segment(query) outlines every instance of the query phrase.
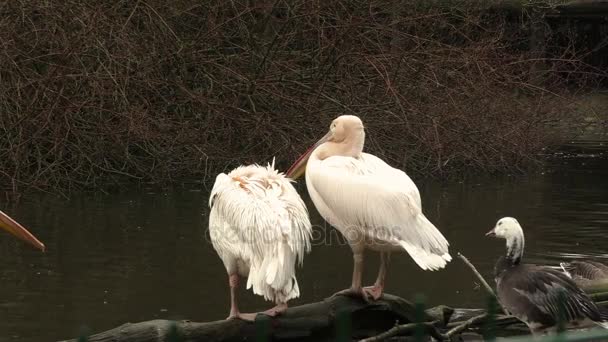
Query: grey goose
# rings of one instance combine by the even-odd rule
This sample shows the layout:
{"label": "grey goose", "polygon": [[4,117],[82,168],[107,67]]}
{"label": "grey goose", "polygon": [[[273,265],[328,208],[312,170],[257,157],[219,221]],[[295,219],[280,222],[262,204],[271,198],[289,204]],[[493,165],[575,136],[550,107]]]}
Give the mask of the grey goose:
{"label": "grey goose", "polygon": [[567,262],[560,263],[560,265],[566,275],[573,279],[579,286],[585,289],[591,288],[595,286],[602,286],[608,284],[608,266],[599,262],[590,260],[584,261],[579,261]]}
{"label": "grey goose", "polygon": [[524,234],[522,228],[516,219],[509,217],[505,217],[497,221],[495,227],[485,235],[505,239],[507,250],[506,255],[499,258],[495,266],[495,277],[498,300],[509,313],[525,323],[533,334],[545,334],[556,330],[560,311],[560,300],[565,322],[565,328],[582,328],[600,325],[607,328],[605,321],[608,317],[583,290],[578,287],[574,281],[561,271],[547,267],[521,263],[524,250]]}

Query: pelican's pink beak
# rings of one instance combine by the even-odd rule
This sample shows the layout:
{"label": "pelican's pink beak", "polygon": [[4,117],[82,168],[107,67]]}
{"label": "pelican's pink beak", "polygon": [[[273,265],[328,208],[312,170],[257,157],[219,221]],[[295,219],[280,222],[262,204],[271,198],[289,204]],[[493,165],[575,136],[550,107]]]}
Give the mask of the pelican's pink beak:
{"label": "pelican's pink beak", "polygon": [[35,236],[17,222],[7,215],[0,210],[0,227],[16,237],[28,243],[44,252],[45,248],[44,244],[38,240]]}
{"label": "pelican's pink beak", "polygon": [[298,158],[294,164],[290,167],[286,173],[286,176],[294,180],[302,176],[305,172],[306,166],[309,158],[312,153],[317,147],[326,142],[330,140],[333,134],[330,130],[326,135],[309,148],[308,148],[306,152]]}

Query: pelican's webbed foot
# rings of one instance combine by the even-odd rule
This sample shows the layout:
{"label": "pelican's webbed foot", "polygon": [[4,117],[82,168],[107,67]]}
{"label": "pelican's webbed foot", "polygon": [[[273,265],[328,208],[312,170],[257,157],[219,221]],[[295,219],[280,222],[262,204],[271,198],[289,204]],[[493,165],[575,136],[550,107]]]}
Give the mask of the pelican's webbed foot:
{"label": "pelican's webbed foot", "polygon": [[332,297],[340,295],[342,296],[346,296],[360,298],[364,300],[366,302],[370,302],[370,298],[368,294],[362,289],[364,288],[349,288],[335,293]]}

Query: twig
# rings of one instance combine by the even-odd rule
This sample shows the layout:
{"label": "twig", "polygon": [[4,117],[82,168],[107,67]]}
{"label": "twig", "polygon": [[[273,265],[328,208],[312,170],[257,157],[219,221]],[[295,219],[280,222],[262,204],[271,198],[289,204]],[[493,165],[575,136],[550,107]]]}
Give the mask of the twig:
{"label": "twig", "polygon": [[496,297],[496,296],[493,290],[483,277],[477,270],[473,264],[463,255],[459,252],[458,251],[457,255],[472,271],[477,278],[478,278],[485,289],[491,296]]}
{"label": "twig", "polygon": [[[567,105],[579,95],[568,85],[608,79],[606,70],[583,63],[595,50],[581,49],[566,35],[559,48],[544,56],[509,47],[520,44],[520,36],[508,33],[506,20],[482,20],[492,8],[479,2],[461,2],[452,9],[441,6],[414,6],[404,12],[397,6],[371,6],[365,2],[331,0],[321,7],[302,0],[289,2],[274,0],[262,7],[246,1],[186,1],[174,4],[159,0],[137,0],[126,6],[91,6],[83,2],[69,1],[52,8],[37,8],[35,0],[22,0],[23,6],[4,7],[0,30],[18,38],[0,43],[0,136],[0,189],[15,193],[36,188],[66,193],[79,188],[102,190],[120,182],[168,183],[176,180],[207,179],[239,164],[265,161],[275,155],[281,168],[288,166],[299,144],[326,130],[330,120],[341,114],[361,115],[370,132],[366,150],[411,173],[444,176],[474,169],[486,172],[519,172],[543,158],[539,152],[546,146],[557,145],[562,134],[546,134],[548,128],[557,133],[577,119]],[[529,27],[540,23],[523,12],[517,23]],[[69,23],[73,20],[84,30],[71,30]],[[42,9],[45,21],[37,21]],[[199,149],[204,151],[204,170]]]}
{"label": "twig", "polygon": [[477,270],[473,264],[463,255],[459,252],[458,251],[457,255],[472,271],[481,283],[487,292],[492,296],[497,299],[502,311],[506,314],[508,314],[508,313],[499,301],[496,295],[493,290],[483,277]]}
{"label": "twig", "polygon": [[437,322],[425,322],[421,323],[409,323],[395,326],[385,332],[375,336],[359,340],[359,342],[367,342],[382,341],[397,335],[401,334],[414,332],[417,329],[424,329],[430,335],[434,338],[441,341],[445,340],[448,337],[440,332],[434,325]]}
{"label": "twig", "polygon": [[476,324],[481,321],[482,321],[488,317],[487,313],[473,317],[469,319],[463,323],[449,330],[445,335],[448,339],[453,336],[467,329],[472,325]]}
{"label": "twig", "polygon": [[440,332],[435,325],[438,322],[412,323],[397,325],[385,332],[375,336],[360,340],[359,342],[367,342],[382,341],[400,334],[409,333],[413,332],[417,329],[423,329],[432,337],[439,341],[450,340],[451,337],[462,332],[472,326],[487,318],[487,314],[483,314],[471,318],[451,329],[445,334]]}

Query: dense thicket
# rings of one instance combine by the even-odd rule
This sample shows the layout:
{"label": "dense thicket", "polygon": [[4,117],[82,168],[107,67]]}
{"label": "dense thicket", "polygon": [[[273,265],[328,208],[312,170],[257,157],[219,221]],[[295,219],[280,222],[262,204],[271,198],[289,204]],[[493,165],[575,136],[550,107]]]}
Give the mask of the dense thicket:
{"label": "dense thicket", "polygon": [[344,113],[361,116],[368,130],[367,149],[410,172],[440,175],[468,170],[499,171],[522,167],[552,141],[545,124],[560,118],[570,97],[561,83],[580,66],[573,53],[545,61],[547,30],[536,10],[525,10],[515,15],[502,11],[487,11],[487,2],[307,0],[235,0],[47,1],[25,0],[3,2],[0,28],[0,187],[18,191],[30,187],[64,189],[101,186],[126,179],[165,182],[194,177],[213,178],[215,173],[242,163],[266,163],[274,156],[283,170],[308,145],[326,130],[332,118]]}

